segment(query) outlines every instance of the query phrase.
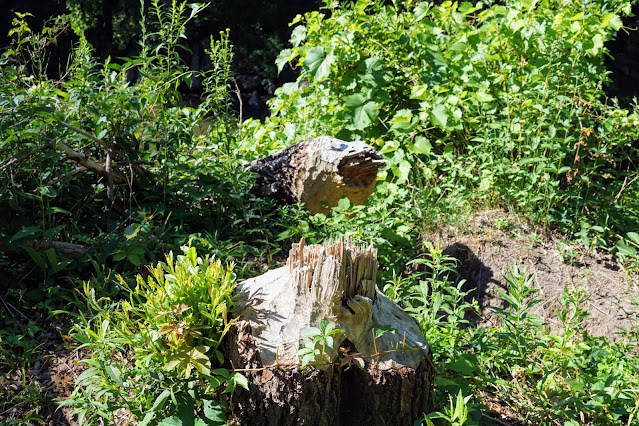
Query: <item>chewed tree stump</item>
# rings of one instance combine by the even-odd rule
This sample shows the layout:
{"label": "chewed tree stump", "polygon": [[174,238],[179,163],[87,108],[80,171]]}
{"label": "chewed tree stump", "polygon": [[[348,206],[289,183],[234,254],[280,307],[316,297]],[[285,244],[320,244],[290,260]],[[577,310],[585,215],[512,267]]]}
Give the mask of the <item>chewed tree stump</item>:
{"label": "chewed tree stump", "polygon": [[[237,424],[264,425],[386,425],[411,424],[431,409],[434,372],[430,348],[416,322],[397,305],[376,288],[375,283],[378,265],[375,248],[358,246],[341,240],[323,245],[305,246],[304,239],[290,250],[287,265],[238,284],[238,298],[242,307],[227,345],[227,355],[235,369],[242,369],[249,380],[249,390],[238,390],[233,398],[233,421]],[[316,327],[324,319],[334,322],[344,333],[336,336],[332,350],[327,348],[325,362],[301,370],[298,352],[307,339],[302,332],[309,327]],[[397,332],[375,337],[375,328],[393,329]]]}
{"label": "chewed tree stump", "polygon": [[253,190],[259,197],[270,197],[287,204],[302,202],[311,213],[325,213],[343,197],[347,197],[353,204],[364,204],[375,187],[378,169],[386,163],[373,148],[361,141],[347,142],[334,138],[323,136],[308,141],[298,142],[272,155],[249,164],[249,170],[256,174],[255,185]]}

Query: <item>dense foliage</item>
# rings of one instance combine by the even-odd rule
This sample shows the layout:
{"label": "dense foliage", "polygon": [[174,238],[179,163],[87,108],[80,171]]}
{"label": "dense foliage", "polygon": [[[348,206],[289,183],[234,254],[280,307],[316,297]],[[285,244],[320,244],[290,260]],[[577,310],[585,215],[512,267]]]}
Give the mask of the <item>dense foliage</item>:
{"label": "dense foliage", "polygon": [[[54,19],[41,32],[29,28],[29,14],[16,14],[10,34],[14,42],[0,60],[0,267],[10,284],[0,295],[0,376],[23,378],[21,390],[0,394],[0,413],[14,406],[35,406],[21,422],[40,422],[46,398],[25,376],[38,356],[38,335],[46,328],[61,327],[86,366],[66,404],[89,423],[112,422],[124,412],[145,424],[220,424],[233,402],[223,394],[247,383],[225,363],[218,347],[231,322],[233,282],[258,273],[301,236],[311,243],[342,235],[377,246],[380,264],[379,287],[415,317],[433,348],[439,370],[437,411],[422,419],[460,425],[480,423],[487,400],[498,400],[527,422],[538,424],[634,424],[638,415],[637,322],[614,342],[583,333],[585,295],[570,289],[564,292],[561,330],[553,332],[528,310],[537,302],[534,280],[516,267],[506,274],[505,309],[495,309],[502,323],[494,328],[477,328],[467,318],[480,312],[455,276],[455,263],[437,247],[421,241],[421,229],[463,220],[464,214],[489,205],[509,209],[544,230],[556,230],[588,247],[611,251],[631,269],[638,267],[639,230],[639,113],[604,97],[606,44],[621,28],[620,15],[630,13],[630,3],[623,0],[574,1],[516,0],[470,4],[358,0],[341,6],[332,1],[322,10],[295,17],[290,48],[281,51],[276,64],[281,70],[288,62],[299,71],[299,79],[278,89],[268,119],[237,122],[230,99],[232,49],[227,31],[211,37],[207,52],[212,67],[205,72],[194,74],[183,61],[181,40],[204,6],[156,0],[141,2],[139,55],[99,62],[85,34],[87,21],[76,13]],[[389,161],[368,204],[354,207],[344,198],[329,214],[310,215],[299,206],[281,206],[251,194],[252,177],[242,165],[292,143],[322,134],[368,141]],[[79,40],[58,81],[47,78],[48,54],[62,35],[71,30]],[[323,322],[303,354],[305,365],[331,341],[332,324]],[[180,92],[195,77],[203,80],[206,98],[198,107],[187,107]]]}
{"label": "dense foliage", "polygon": [[615,100],[605,100],[603,85],[608,81],[603,62],[606,43],[622,26],[619,14],[630,12],[630,3],[622,1],[581,2],[526,1],[467,3],[445,2],[438,6],[428,3],[373,2],[361,0],[351,8],[330,8],[330,17],[315,11],[297,19],[291,40],[292,48],[281,51],[278,66],[291,62],[302,70],[297,82],[283,85],[270,105],[276,117],[299,134],[335,134],[347,140],[361,138],[375,144],[390,161],[389,180],[400,183],[409,182],[424,190],[422,204],[441,203],[458,210],[468,204],[494,204],[514,209],[535,222],[579,234],[588,246],[620,242],[616,250],[633,256],[636,251],[629,247],[638,240],[626,234],[638,228],[639,201],[636,194],[639,113],[617,107]]}

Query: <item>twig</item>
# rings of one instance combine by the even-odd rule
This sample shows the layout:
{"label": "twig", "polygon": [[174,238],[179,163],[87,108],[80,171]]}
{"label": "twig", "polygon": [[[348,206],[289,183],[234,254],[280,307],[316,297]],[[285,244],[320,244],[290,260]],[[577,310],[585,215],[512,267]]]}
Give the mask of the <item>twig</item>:
{"label": "twig", "polygon": [[72,170],[72,171],[61,176],[59,176],[53,179],[49,182],[50,187],[51,186],[66,178],[71,176],[85,171],[89,169],[83,166],[79,166]]}
{"label": "twig", "polygon": [[68,257],[77,259],[81,257],[85,254],[92,251],[92,249],[79,244],[69,243],[57,241],[51,241],[31,240],[33,241],[28,241],[22,244],[22,247],[26,247],[35,250],[44,250],[51,248],[67,256]]}
{"label": "twig", "polygon": [[4,164],[0,165],[0,172],[2,172],[7,168],[14,164],[19,162],[31,156],[37,152],[41,151],[50,146],[52,142],[50,142],[30,151],[19,154],[13,158],[5,160]]}
{"label": "twig", "polygon": [[625,189],[631,185],[638,179],[639,179],[639,175],[635,176],[630,182],[627,182],[628,177],[627,174],[622,185],[622,187],[619,192],[615,197],[614,202],[615,200],[615,204],[617,204],[621,195]]}
{"label": "twig", "polygon": [[243,119],[242,111],[243,105],[241,94],[239,87],[236,80],[234,78],[233,80],[236,90],[235,92],[238,98],[239,106],[239,114],[238,127],[240,131],[240,140],[241,138],[241,126]]}
{"label": "twig", "polygon": [[[7,302],[0,295],[0,300],[11,317],[14,318],[15,316],[11,313],[11,309],[12,309],[23,317],[27,320],[29,320],[29,318],[18,309],[14,306]],[[21,326],[22,328],[22,324],[18,324]]]}
{"label": "twig", "polygon": [[482,416],[486,418],[490,421],[499,424],[497,425],[508,426],[512,426],[512,424],[510,423],[505,422],[493,417],[488,415],[484,413],[482,413]]}
{"label": "twig", "polygon": [[[75,151],[66,144],[62,142],[57,142],[58,148],[68,155],[71,159],[79,163],[88,169],[100,174],[106,177],[108,174],[105,166],[95,161],[80,153]],[[114,171],[113,174],[113,178],[115,183],[126,183],[127,181],[125,177],[118,171]]]}
{"label": "twig", "polygon": [[90,133],[87,132],[79,128],[60,120],[56,120],[57,122],[63,126],[68,128],[92,140],[108,150],[111,148],[109,144],[103,141]]}
{"label": "twig", "polygon": [[113,186],[113,181],[112,158],[112,148],[110,147],[107,151],[105,163],[105,175],[107,183],[107,196],[112,206],[114,204],[115,198]]}

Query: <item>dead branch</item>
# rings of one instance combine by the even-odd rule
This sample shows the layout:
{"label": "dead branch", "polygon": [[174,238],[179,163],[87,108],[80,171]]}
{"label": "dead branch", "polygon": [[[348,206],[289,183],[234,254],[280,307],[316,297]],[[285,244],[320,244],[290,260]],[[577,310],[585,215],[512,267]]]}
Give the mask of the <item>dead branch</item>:
{"label": "dead branch", "polygon": [[[108,177],[108,172],[105,166],[89,158],[85,155],[75,151],[66,144],[62,142],[57,142],[58,148],[66,154],[70,158],[88,169],[105,177]],[[114,183],[121,184],[126,183],[127,179],[122,173],[117,170],[113,170],[112,173]]]}

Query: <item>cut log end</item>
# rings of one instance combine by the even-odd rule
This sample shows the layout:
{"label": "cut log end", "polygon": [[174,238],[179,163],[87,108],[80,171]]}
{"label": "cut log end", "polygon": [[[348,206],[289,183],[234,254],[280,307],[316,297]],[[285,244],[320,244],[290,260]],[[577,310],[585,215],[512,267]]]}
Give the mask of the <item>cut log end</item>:
{"label": "cut log end", "polygon": [[269,196],[287,204],[301,202],[312,213],[327,213],[342,197],[346,197],[354,204],[364,204],[375,188],[378,169],[384,165],[386,161],[371,147],[362,141],[348,142],[328,137],[321,137],[294,144],[271,156],[255,161],[249,165],[249,169],[256,174],[256,184],[253,191],[260,196]]}

